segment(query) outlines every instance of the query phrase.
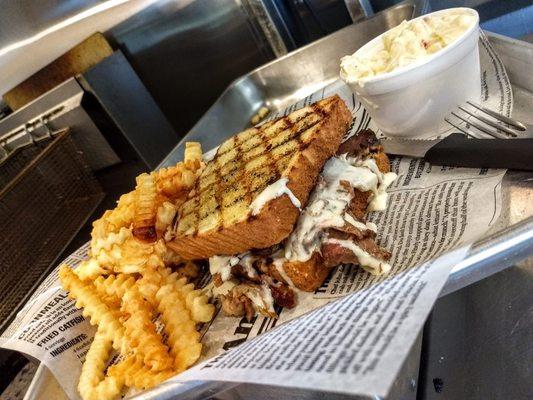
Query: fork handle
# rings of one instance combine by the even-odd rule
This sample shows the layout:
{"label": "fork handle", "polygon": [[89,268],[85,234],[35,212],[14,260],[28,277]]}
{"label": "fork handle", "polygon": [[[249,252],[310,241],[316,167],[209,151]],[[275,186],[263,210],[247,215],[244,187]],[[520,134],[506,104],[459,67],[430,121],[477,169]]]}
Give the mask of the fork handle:
{"label": "fork handle", "polygon": [[454,133],[445,138],[430,149],[427,152],[424,158],[432,164],[463,167],[486,168],[500,168],[533,171],[533,138],[497,139],[472,139],[468,138],[462,134]]}

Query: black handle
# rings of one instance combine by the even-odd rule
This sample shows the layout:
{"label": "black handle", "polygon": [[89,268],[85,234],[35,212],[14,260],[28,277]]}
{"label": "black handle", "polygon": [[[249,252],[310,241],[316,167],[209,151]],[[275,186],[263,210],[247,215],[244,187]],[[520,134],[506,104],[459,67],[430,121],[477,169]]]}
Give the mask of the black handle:
{"label": "black handle", "polygon": [[533,171],[533,138],[499,139],[474,139],[468,138],[462,134],[454,133],[444,139],[431,148],[426,154],[425,159],[432,164],[437,165],[483,168],[500,168]]}

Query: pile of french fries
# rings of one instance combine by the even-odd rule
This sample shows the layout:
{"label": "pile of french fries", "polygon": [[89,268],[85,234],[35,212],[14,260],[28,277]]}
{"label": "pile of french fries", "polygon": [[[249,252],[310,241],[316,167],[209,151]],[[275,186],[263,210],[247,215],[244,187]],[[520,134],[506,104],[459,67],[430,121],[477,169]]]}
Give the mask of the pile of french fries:
{"label": "pile of french fries", "polygon": [[[212,320],[215,309],[207,297],[188,280],[199,274],[196,264],[182,260],[165,245],[179,207],[186,199],[203,167],[200,143],[186,143],[185,160],[172,167],[138,176],[135,190],[122,196],[115,209],[106,211],[100,219],[94,222],[88,260],[83,261],[76,269],[62,264],[59,274],[62,286],[76,302],[76,307],[83,308],[83,314],[97,330],[83,366],[77,390],[84,400],[119,398],[127,388],[147,389],[184,370],[196,362],[201,353],[200,335],[197,330],[198,324]],[[109,363],[116,350],[120,353],[117,362]]]}

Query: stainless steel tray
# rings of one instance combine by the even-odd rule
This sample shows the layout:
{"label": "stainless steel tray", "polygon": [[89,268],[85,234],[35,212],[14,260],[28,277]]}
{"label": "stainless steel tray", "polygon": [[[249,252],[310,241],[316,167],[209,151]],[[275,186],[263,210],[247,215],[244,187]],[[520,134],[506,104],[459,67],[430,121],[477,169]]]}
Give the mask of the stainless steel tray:
{"label": "stainless steel tray", "polygon": [[[275,112],[320,89],[337,79],[339,58],[344,55],[352,53],[369,40],[384,31],[417,14],[416,2],[409,1],[387,10],[361,23],[350,26],[261,67],[233,82],[208,111],[163,161],[159,167],[171,165],[182,159],[185,141],[200,141],[204,149],[214,148],[226,138],[248,126],[250,119],[262,105]],[[473,246],[465,260],[454,268],[441,295],[448,294],[511,266],[533,254],[533,181],[533,174],[509,170],[503,181],[503,201],[501,217],[484,239]],[[533,117],[527,113],[533,108],[533,77],[528,72],[533,64],[533,45],[489,33],[490,40],[506,66],[514,91],[514,116],[528,123],[533,123]],[[237,385],[221,382],[191,382],[186,384],[166,383],[135,397],[141,399],[198,399],[210,397],[232,388]],[[55,379],[45,366],[41,364],[24,399],[66,399]],[[282,397],[315,398],[326,398],[299,391],[285,391]],[[262,397],[278,398],[282,394],[275,391]]]}

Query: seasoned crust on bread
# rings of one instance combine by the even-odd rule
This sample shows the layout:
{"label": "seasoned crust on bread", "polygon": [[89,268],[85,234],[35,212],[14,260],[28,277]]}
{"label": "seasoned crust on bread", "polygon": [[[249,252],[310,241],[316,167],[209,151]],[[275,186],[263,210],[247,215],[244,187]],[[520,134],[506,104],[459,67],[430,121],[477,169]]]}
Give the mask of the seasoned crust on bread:
{"label": "seasoned crust on bread", "polygon": [[199,179],[193,194],[180,209],[180,218],[175,239],[167,245],[185,259],[207,258],[214,255],[235,254],[256,248],[265,248],[280,242],[290,234],[299,215],[299,211],[286,194],[267,202],[256,216],[251,214],[250,205],[267,186],[282,178],[288,178],[287,187],[304,207],[323,165],[337,150],[352,118],[350,111],[338,96],[332,96],[279,119],[237,134],[222,144],[213,160],[209,162]]}

